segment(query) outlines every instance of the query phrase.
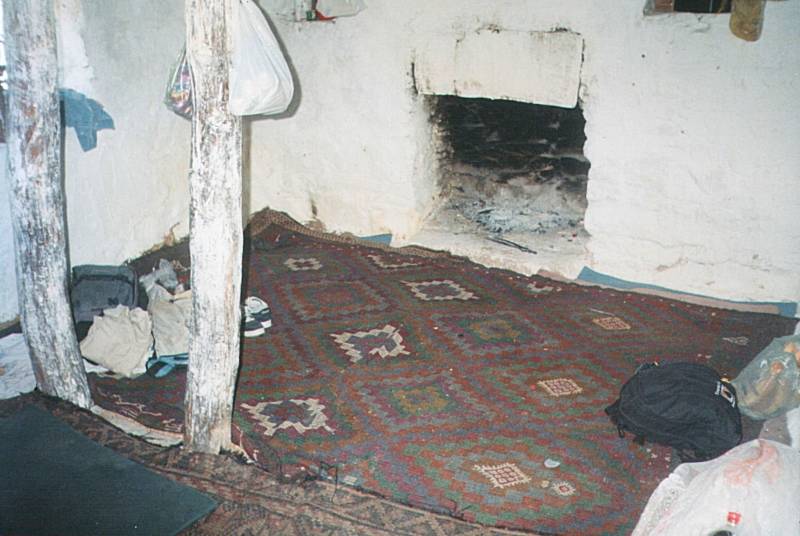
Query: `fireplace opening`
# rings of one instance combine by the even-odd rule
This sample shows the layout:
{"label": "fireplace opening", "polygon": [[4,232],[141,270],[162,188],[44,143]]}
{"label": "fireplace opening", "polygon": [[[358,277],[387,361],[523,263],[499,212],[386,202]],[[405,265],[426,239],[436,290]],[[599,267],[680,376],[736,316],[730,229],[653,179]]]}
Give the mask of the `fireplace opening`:
{"label": "fireplace opening", "polygon": [[[522,255],[529,255],[521,271],[544,268],[571,276],[585,264],[587,236],[582,225],[587,205],[586,190],[590,163],[583,153],[585,120],[580,106],[571,109],[506,100],[446,96],[429,96],[429,107],[438,154],[440,204],[438,210],[427,220],[419,242],[440,246],[449,234],[454,245],[448,247],[451,251],[473,257],[483,255],[496,265],[518,269]],[[515,248],[513,263],[495,262],[505,254],[503,248]],[[468,235],[470,246],[459,246]]]}
{"label": "fireplace opening", "polygon": [[581,229],[586,206],[586,187],[590,163],[583,154],[585,120],[579,106],[571,109],[510,101],[441,96],[434,98],[433,117],[442,141],[440,156],[440,188],[445,201],[445,210],[455,211],[485,231],[492,234],[525,233],[543,234],[558,231],[577,231]]}

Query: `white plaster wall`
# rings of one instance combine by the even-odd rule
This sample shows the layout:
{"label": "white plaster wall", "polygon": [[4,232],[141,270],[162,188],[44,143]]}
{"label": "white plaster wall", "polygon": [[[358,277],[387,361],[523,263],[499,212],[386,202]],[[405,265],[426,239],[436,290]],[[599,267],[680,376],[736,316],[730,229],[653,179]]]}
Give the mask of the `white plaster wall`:
{"label": "white plaster wall", "polygon": [[[436,0],[369,0],[365,12],[330,23],[295,23],[278,16],[272,18],[298,79],[298,98],[290,113],[249,123],[248,208],[249,212],[269,205],[303,221],[319,218],[328,229],[363,234],[390,232],[401,238],[411,235],[436,202],[436,168],[425,101],[413,89],[411,66],[423,49],[438,41],[442,47],[476,30],[489,27],[522,32],[568,29],[585,39],[580,89],[588,139],[585,151],[591,162],[586,220],[593,268],[619,277],[727,298],[800,300],[800,233],[797,225],[800,122],[800,47],[796,47],[800,25],[800,1],[768,2],[762,40],[752,44],[735,39],[727,29],[728,16],[680,14],[643,17],[644,0]],[[71,262],[120,262],[159,242],[174,223],[179,237],[188,231],[188,185],[189,123],[168,111],[162,103],[166,78],[183,39],[183,4],[182,0],[119,2],[61,0],[83,39],[90,75],[88,95],[102,103],[115,120],[116,131],[100,131],[98,149],[83,154],[72,131],[66,132],[66,181]],[[499,56],[496,61],[516,64],[525,58]],[[285,0],[259,0],[265,6]]]}
{"label": "white plaster wall", "polygon": [[[176,224],[175,233],[180,235],[188,233],[188,174],[190,123],[171,112],[162,104],[170,71],[184,42],[183,1],[140,0],[126,2],[95,0],[60,0],[60,28],[69,27],[71,33],[60,32],[64,49],[59,52],[65,61],[64,84],[81,85],[79,89],[102,104],[114,120],[115,130],[99,130],[97,148],[84,153],[72,128],[65,130],[65,178],[70,257],[73,265],[87,263],[118,263],[138,254],[163,240],[165,234]],[[84,51],[88,66],[78,60]]]}
{"label": "white plaster wall", "polygon": [[422,213],[420,209],[431,196],[433,189],[416,170],[423,160],[419,155],[429,143],[430,134],[419,132],[428,128],[427,119],[416,113],[419,103],[414,99],[411,72],[411,49],[405,35],[409,12],[402,6],[386,2],[385,8],[372,5],[356,17],[339,19],[336,23],[287,23],[274,18],[299,80],[299,94],[294,115],[289,119],[266,119],[253,122],[250,162],[252,210],[267,205],[287,211],[300,220],[310,220],[315,216],[333,230],[346,230],[360,234],[381,232],[408,233],[418,225]]}
{"label": "white plaster wall", "polygon": [[586,153],[591,161],[586,228],[593,235],[589,245],[597,269],[625,278],[717,296],[741,299],[800,299],[800,227],[795,216],[800,206],[800,152],[797,145],[800,138],[800,50],[797,46],[800,2],[768,2],[762,40],[751,44],[732,37],[727,27],[727,16],[646,17],[610,40],[593,39],[587,50],[586,65],[602,64],[603,69],[592,68],[585,81],[588,138]]}
{"label": "white plaster wall", "polygon": [[[727,29],[728,16],[683,14],[643,16],[643,0],[605,1],[508,0],[500,2],[408,0],[402,3],[372,0],[360,15],[331,24],[276,22],[299,77],[303,100],[291,120],[257,122],[253,126],[252,207],[268,205],[288,211],[300,220],[310,219],[312,198],[319,217],[329,228],[360,233],[391,231],[402,238],[412,232],[435,201],[434,171],[424,153],[430,134],[422,101],[411,92],[409,66],[422,47],[451,42],[487,26],[516,31],[545,31],[562,27],[581,34],[585,42],[581,97],[587,121],[587,154],[591,163],[586,223],[593,268],[628,279],[726,298],[763,300],[800,298],[800,252],[795,214],[800,205],[796,181],[800,167],[798,100],[800,93],[800,48],[796,46],[800,21],[800,1],[769,2],[762,40],[750,44],[737,39]],[[519,63],[524,57],[498,57],[497,62]]]}
{"label": "white plaster wall", "polygon": [[[421,93],[436,95],[457,95],[463,97],[501,99],[572,108],[578,104],[583,48],[583,40],[580,35],[567,31],[517,31],[490,27],[467,33],[457,39],[448,41],[434,35],[428,42],[416,49],[414,77],[416,89]],[[497,60],[506,57],[518,58],[517,62]]]}

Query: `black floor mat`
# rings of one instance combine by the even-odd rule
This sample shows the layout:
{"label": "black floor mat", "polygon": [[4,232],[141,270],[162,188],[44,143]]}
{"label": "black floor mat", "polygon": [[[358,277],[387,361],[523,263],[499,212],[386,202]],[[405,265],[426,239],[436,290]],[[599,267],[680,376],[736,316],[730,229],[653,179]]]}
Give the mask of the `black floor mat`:
{"label": "black floor mat", "polygon": [[9,417],[0,420],[0,534],[73,535],[171,535],[176,534],[213,510],[217,504],[214,500],[192,489],[165,478],[83,436],[55,417],[37,407],[29,406]]}

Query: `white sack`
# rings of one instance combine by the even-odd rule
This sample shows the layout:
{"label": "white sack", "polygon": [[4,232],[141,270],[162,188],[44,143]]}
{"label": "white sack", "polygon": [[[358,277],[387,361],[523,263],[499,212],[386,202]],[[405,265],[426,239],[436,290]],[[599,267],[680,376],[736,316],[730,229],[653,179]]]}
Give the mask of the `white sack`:
{"label": "white sack", "polygon": [[229,97],[228,110],[233,115],[269,115],[283,112],[287,109],[292,99],[294,89],[292,77],[280,47],[259,7],[250,0],[232,0],[232,48],[230,60]]}
{"label": "white sack", "polygon": [[731,531],[737,536],[798,536],[800,532],[800,452],[780,443],[758,438],[738,446],[717,458],[706,462],[681,464],[654,490],[632,536],[709,536],[718,531]]}
{"label": "white sack", "polygon": [[[179,293],[173,296],[159,285],[153,285],[156,291],[148,292],[149,300],[148,308],[153,324],[153,335],[155,339],[155,350],[157,356],[172,356],[188,353],[189,345],[189,328],[192,306],[192,291],[190,290]],[[164,292],[155,292],[159,289]]]}

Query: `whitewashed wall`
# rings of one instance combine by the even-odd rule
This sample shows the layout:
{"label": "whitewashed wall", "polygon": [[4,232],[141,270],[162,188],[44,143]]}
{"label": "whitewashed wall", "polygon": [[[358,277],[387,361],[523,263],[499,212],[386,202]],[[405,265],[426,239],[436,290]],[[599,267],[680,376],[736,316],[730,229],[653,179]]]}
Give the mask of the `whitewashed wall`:
{"label": "whitewashed wall", "polygon": [[727,29],[727,17],[658,17],[630,21],[629,30],[610,39],[588,38],[586,64],[594,66],[585,76],[588,141],[586,151],[591,161],[586,227],[593,236],[590,245],[596,269],[619,276],[712,295],[741,299],[800,299],[800,226],[795,215],[800,207],[800,152],[797,147],[800,136],[800,49],[797,45],[800,1],[768,2],[762,40],[752,44],[734,38]]}
{"label": "whitewashed wall", "polygon": [[[727,16],[680,14],[652,17],[641,14],[645,0],[436,0],[369,0],[365,12],[330,23],[292,23],[273,13],[273,21],[298,77],[299,96],[292,114],[255,121],[249,127],[249,183],[245,185],[251,212],[270,205],[304,221],[317,217],[331,230],[368,234],[389,231],[402,238],[413,233],[436,200],[435,170],[427,112],[414,88],[411,65],[430,47],[444,47],[469,33],[488,28],[521,32],[569,29],[585,39],[580,91],[588,139],[585,151],[591,162],[586,220],[594,269],[629,279],[727,298],[800,300],[800,232],[795,218],[800,206],[799,187],[800,92],[799,1],[768,2],[762,40],[752,44],[730,35]],[[76,35],[82,38],[89,68],[71,67],[89,95],[103,104],[116,122],[116,131],[100,131],[98,149],[83,154],[70,130],[66,135],[66,176],[71,262],[120,262],[159,242],[175,223],[177,236],[187,233],[189,125],[161,104],[166,78],[183,39],[182,0],[121,2],[60,0],[77,33],[65,46],[74,53]],[[525,57],[497,57],[497,63],[519,64]],[[0,281],[0,297],[10,292],[11,283]],[[286,0],[261,0],[269,10]]]}
{"label": "whitewashed wall", "polygon": [[[70,260],[73,265],[85,263],[119,263],[160,242],[172,226],[177,235],[188,233],[188,172],[190,123],[170,112],[162,103],[169,71],[184,42],[183,1],[137,0],[133,2],[109,2],[101,0],[56,0],[62,85],[79,91],[102,104],[115,121],[115,130],[99,130],[97,149],[82,152],[73,128],[64,128],[65,174]],[[0,219],[0,322],[14,318],[17,313],[15,281],[6,277],[13,269],[13,248],[6,195],[7,185],[4,179],[0,194],[3,212]]]}
{"label": "whitewashed wall", "polygon": [[[304,95],[295,116],[289,121],[262,121],[253,126],[253,205],[267,204],[286,209],[300,219],[311,219],[311,202],[329,228],[365,233],[390,230],[401,236],[412,232],[432,201],[434,172],[427,157],[429,134],[422,103],[411,91],[410,64],[431,48],[442,48],[479,30],[547,31],[559,28],[582,34],[585,43],[581,93],[588,139],[585,151],[591,162],[586,222],[593,268],[624,278],[732,299],[800,299],[800,231],[795,216],[800,206],[800,153],[797,149],[800,136],[800,47],[796,47],[800,22],[800,1],[768,2],[762,40],[752,44],[737,39],[728,31],[728,16],[682,14],[643,16],[643,0],[606,1],[518,0],[490,2],[456,0],[391,2],[373,0],[361,15],[334,23],[277,24],[300,79]],[[496,58],[498,64],[515,66],[527,60],[515,54]]]}
{"label": "whitewashed wall", "polygon": [[[89,69],[82,69],[76,60],[63,76],[65,85],[84,87],[79,89],[102,104],[114,120],[116,129],[99,131],[97,148],[86,153],[81,150],[73,129],[67,129],[65,135],[65,165],[71,264],[120,262],[158,243],[174,224],[177,234],[188,234],[188,175],[190,123],[166,109],[163,102],[169,72],[184,43],[183,1],[138,0],[130,2],[95,0],[60,0],[66,7],[59,12],[62,31],[68,18],[82,38]],[[62,58],[68,58],[80,44],[64,41],[62,32]]]}

